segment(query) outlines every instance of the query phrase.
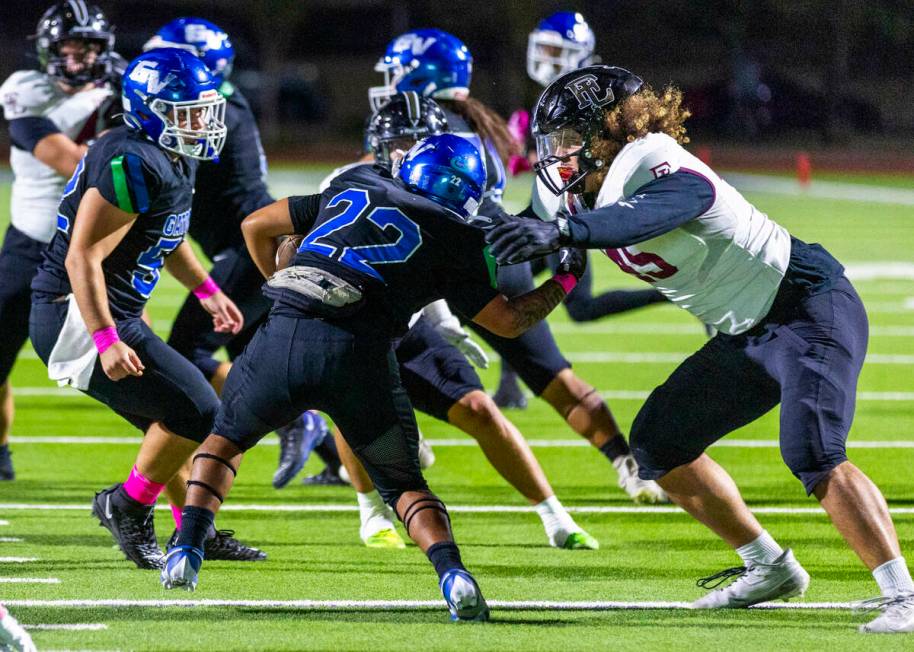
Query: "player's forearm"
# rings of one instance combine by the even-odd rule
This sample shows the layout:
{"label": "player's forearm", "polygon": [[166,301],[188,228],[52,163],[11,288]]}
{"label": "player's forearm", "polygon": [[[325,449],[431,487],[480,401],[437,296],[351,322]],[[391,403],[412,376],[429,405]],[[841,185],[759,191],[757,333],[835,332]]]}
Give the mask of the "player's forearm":
{"label": "player's forearm", "polygon": [[170,274],[174,277],[186,288],[192,291],[205,282],[209,275],[195,255],[189,242],[183,241],[165,260],[164,265]]}
{"label": "player's forearm", "polygon": [[95,260],[87,256],[83,256],[71,249],[66,259],[66,266],[71,286],[84,322],[89,332],[94,333],[100,329],[115,326],[115,321],[110,311],[107,294],[106,282],[100,260]]}
{"label": "player's forearm", "polygon": [[529,292],[510,299],[503,296],[498,297],[477,316],[474,321],[498,336],[509,338],[517,337],[533,326],[547,317],[549,313],[563,301],[566,295],[562,285],[550,278],[537,288]]}
{"label": "player's forearm", "polygon": [[86,146],[75,143],[66,136],[60,133],[47,136],[38,142],[34,147],[33,154],[38,160],[52,168],[61,175],[68,178],[73,174],[80,160],[87,150]]}
{"label": "player's forearm", "polygon": [[291,218],[287,199],[282,199],[258,210],[250,215],[243,221],[241,226],[246,245],[253,260],[263,275],[269,278],[276,270],[277,237],[294,233],[295,229]]}

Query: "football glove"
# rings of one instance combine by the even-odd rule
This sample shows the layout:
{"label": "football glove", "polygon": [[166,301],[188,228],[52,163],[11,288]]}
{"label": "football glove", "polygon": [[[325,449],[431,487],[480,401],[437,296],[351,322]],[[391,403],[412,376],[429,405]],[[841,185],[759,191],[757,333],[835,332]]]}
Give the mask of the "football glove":
{"label": "football glove", "polygon": [[586,250],[569,247],[562,247],[558,253],[559,261],[556,270],[556,274],[572,274],[579,281],[586,271],[588,260]]}
{"label": "football glove", "polygon": [[567,218],[560,217],[548,222],[533,218],[525,218],[510,216],[505,216],[502,220],[486,233],[485,237],[498,264],[513,264],[523,262],[550,254],[570,242]]}

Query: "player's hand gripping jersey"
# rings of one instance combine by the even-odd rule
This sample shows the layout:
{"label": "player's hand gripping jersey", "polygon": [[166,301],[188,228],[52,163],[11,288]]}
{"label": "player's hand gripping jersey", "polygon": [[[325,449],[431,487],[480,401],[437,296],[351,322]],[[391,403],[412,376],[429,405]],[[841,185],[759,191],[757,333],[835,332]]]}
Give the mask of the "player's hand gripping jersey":
{"label": "player's hand gripping jersey", "polygon": [[[768,313],[791,259],[791,238],[788,232],[749,203],[741,194],[666,134],[653,133],[627,144],[615,158],[595,200],[594,212],[604,209],[601,219],[611,218],[600,232],[592,220],[569,220],[573,240],[584,238],[601,247],[622,270],[652,284],[670,300],[724,333],[738,334],[748,330]],[[538,178],[533,206],[540,218],[551,219],[557,214],[572,215],[584,211],[573,193],[555,197]]]}
{"label": "player's hand gripping jersey", "polygon": [[57,216],[57,231],[32,286],[33,291],[59,296],[72,293],[65,262],[76,214],[84,193],[94,187],[105,200],[126,212],[139,215],[128,232],[102,264],[110,308],[115,319],[138,317],[158,281],[164,260],[183,240],[189,224],[196,162],[183,157],[174,157],[141,134],[120,126],[99,139],[89,150],[66,185]]}
{"label": "player's hand gripping jersey", "polygon": [[105,110],[114,93],[108,84],[71,94],[64,93],[47,74],[37,71],[18,71],[9,77],[0,88],[0,95],[5,119],[10,123],[11,148],[10,161],[14,177],[11,200],[11,221],[15,227],[35,240],[48,243],[54,234],[55,215],[66,180],[52,168],[38,160],[32,153],[38,141],[51,134],[61,133],[78,144],[83,144],[95,137],[106,126]]}
{"label": "player's hand gripping jersey", "polygon": [[310,198],[294,197],[289,199],[289,209],[297,233],[308,233],[287,272],[310,268],[324,271],[349,285],[354,291],[347,294],[350,300],[342,305],[323,304],[288,287],[276,287],[275,277],[264,287],[268,296],[277,300],[277,307],[333,320],[343,320],[381,336],[391,337],[405,333],[411,315],[433,301],[442,297],[468,318],[472,318],[498,294],[494,287],[495,262],[484,253],[485,244],[482,230],[464,222],[455,214],[432,201],[409,191],[379,167],[358,165],[345,170],[334,178],[320,196],[319,206],[311,206]]}

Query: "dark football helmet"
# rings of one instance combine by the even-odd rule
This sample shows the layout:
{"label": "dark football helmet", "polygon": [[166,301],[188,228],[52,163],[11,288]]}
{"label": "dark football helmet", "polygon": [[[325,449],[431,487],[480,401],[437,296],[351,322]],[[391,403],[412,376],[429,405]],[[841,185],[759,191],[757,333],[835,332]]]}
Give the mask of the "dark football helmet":
{"label": "dark football helmet", "polygon": [[603,162],[595,157],[590,149],[593,138],[602,134],[604,114],[621,101],[637,92],[643,85],[642,79],[623,68],[600,65],[593,65],[569,72],[555,79],[542,93],[534,110],[532,133],[536,141],[538,160],[533,167],[540,179],[554,194],[559,195],[566,191],[582,193],[584,176],[603,167]]}
{"label": "dark football helmet", "polygon": [[370,150],[374,155],[376,163],[391,170],[391,154],[398,149],[406,152],[418,141],[428,136],[441,134],[448,131],[447,119],[441,108],[431,98],[423,98],[415,91],[409,91],[396,94],[369,118],[366,128],[366,142]]}
{"label": "dark football helmet", "polygon": [[[96,6],[81,0],[68,0],[54,5],[43,14],[33,35],[40,66],[48,75],[70,86],[81,86],[91,82],[100,81],[109,76],[112,70],[112,53],[115,40],[113,29],[104,13]],[[69,40],[82,41],[96,49],[94,60],[75,70],[68,66],[67,57],[61,54],[60,47],[63,42]]]}

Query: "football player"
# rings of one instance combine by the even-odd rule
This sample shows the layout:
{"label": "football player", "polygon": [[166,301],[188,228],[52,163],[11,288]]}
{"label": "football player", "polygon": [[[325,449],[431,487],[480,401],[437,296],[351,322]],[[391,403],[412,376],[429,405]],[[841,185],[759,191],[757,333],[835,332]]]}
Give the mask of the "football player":
{"label": "football player", "polygon": [[[392,41],[374,69],[384,73],[384,86],[369,88],[369,102],[374,106],[398,92],[416,90],[425,96],[434,98],[443,108],[452,132],[471,139],[486,156],[487,172],[486,192],[478,213],[492,221],[505,214],[501,202],[505,181],[504,162],[517,146],[499,115],[469,95],[473,60],[466,46],[454,36],[437,29],[421,29],[403,34]],[[654,503],[667,502],[667,497],[656,483],[639,479],[634,458],[609,409],[597,391],[577,376],[559,350],[547,323],[543,320],[515,339],[503,338],[484,329],[475,329],[518,373],[534,394],[548,402],[571,427],[605,455],[617,472],[619,485],[636,502]],[[506,296],[517,296],[534,288],[530,264],[498,267],[498,287]]]}
{"label": "football player", "polygon": [[104,403],[146,434],[128,481],[96,494],[92,511],[110,532],[126,556],[140,568],[157,568],[163,563],[152,523],[155,499],[211,428],[219,400],[200,372],[181,355],[169,347],[139,318],[164,266],[197,296],[218,330],[238,333],[244,321],[240,311],[204,271],[184,237],[188,227],[196,161],[217,157],[225,139],[224,105],[217,83],[201,60],[183,50],[169,49],[147,53],[132,61],[123,78],[122,100],[126,125],[111,130],[92,145],[65,186],[57,213],[56,230],[32,284],[30,335],[35,351],[48,366],[50,379],[73,386]]}
{"label": "football player", "polygon": [[107,126],[102,117],[115,96],[109,81],[113,72],[113,29],[102,10],[79,0],[54,4],[41,17],[34,37],[40,69],[16,71],[0,87],[0,99],[10,132],[10,159],[13,175],[11,202],[11,220],[0,253],[0,320],[5,330],[0,342],[0,480],[13,480],[14,470],[7,442],[14,415],[13,396],[9,376],[20,349],[28,337],[28,319],[30,307],[30,284],[41,261],[41,254],[55,231],[57,207],[64,186],[86,149],[86,144]]}
{"label": "football player", "polygon": [[[239,334],[215,332],[211,326],[211,318],[192,294],[188,295],[173,324],[167,344],[193,361],[219,394],[234,359],[243,349],[267,314],[271,303],[261,293],[262,278],[244,246],[240,225],[242,220],[257,209],[273,202],[266,185],[267,164],[255,118],[245,97],[229,80],[234,64],[235,51],[227,33],[214,23],[198,17],[181,17],[163,26],[144,46],[145,51],[165,47],[184,49],[200,57],[211,71],[226,102],[226,124],[228,131],[225,145],[217,160],[200,162],[197,173],[189,233],[213,264],[210,275],[243,312],[245,325]],[[302,468],[312,448],[327,459],[331,471],[338,470],[339,462],[330,436],[325,439],[327,428],[319,414],[309,413],[280,428],[280,463],[273,480],[274,487],[284,487]],[[230,362],[219,362],[213,355],[224,346]],[[180,517],[180,509],[175,511],[176,522]]]}
{"label": "football player", "polygon": [[421,140],[407,153],[394,178],[377,166],[356,166],[334,178],[323,194],[286,199],[264,208],[245,220],[243,229],[254,260],[266,276],[275,270],[275,237],[292,232],[307,234],[290,267],[272,275],[266,286],[275,303],[272,312],[230,372],[213,435],[205,441],[195,459],[178,545],[168,553],[161,580],[166,587],[194,588],[202,558],[201,539],[232,484],[243,453],[271,429],[307,408],[324,410],[336,422],[383,497],[404,523],[405,529],[434,565],[443,595],[454,620],[485,620],[489,612],[475,579],[465,569],[452,536],[446,507],[428,488],[418,464],[418,437],[413,410],[399,376],[392,341],[406,332],[411,314],[442,297],[480,324],[511,338],[545,317],[560,302],[581,271],[581,257],[570,251],[568,269],[529,293],[510,299],[494,289],[493,270],[484,253],[483,231],[472,223],[485,188],[485,166],[475,145],[458,136],[443,134]]}
{"label": "football player", "polygon": [[[465,355],[483,364],[485,353],[470,339],[444,301],[437,301],[412,317],[409,331],[394,345],[402,384],[415,408],[459,428],[477,440],[489,460],[499,473],[534,506],[543,523],[550,545],[567,549],[597,549],[599,542],[578,526],[557,498],[534,454],[516,426],[507,419],[485,392],[480,380]],[[407,151],[421,138],[445,132],[448,128],[445,115],[434,101],[412,91],[397,94],[370,117],[365,138],[373,154],[372,160],[362,165],[378,165],[389,173]],[[404,544],[394,526],[392,512],[382,499],[344,440],[337,444],[355,489],[360,510],[360,536],[368,547],[404,548]],[[330,185],[334,177],[353,167],[348,166],[337,171],[321,184],[322,190]]]}
{"label": "football player", "polygon": [[681,92],[671,86],[657,93],[625,69],[594,65],[560,76],[543,93],[534,112],[539,190],[561,200],[553,221],[510,217],[486,235],[498,260],[511,264],[571,246],[602,249],[622,270],[645,281],[719,332],[650,394],[633,423],[631,440],[642,478],[657,480],[673,500],[735,549],[744,565],[701,580],[700,585],[714,588],[729,576],[733,581],[694,602],[695,608],[743,608],[762,602],[802,595],[810,580],[790,549],[784,550],[752,515],[727,472],[704,453],[708,445],[780,405],[780,443],[782,458],[810,495],[815,495],[843,537],[871,571],[884,597],[868,604],[885,612],[860,629],[865,632],[914,632],[914,588],[885,500],[876,485],[846,457],[846,441],[854,412],[857,380],[865,357],[868,335],[867,312],[839,262],[819,245],[804,243],[766,216],[681,145],[686,141]]}

